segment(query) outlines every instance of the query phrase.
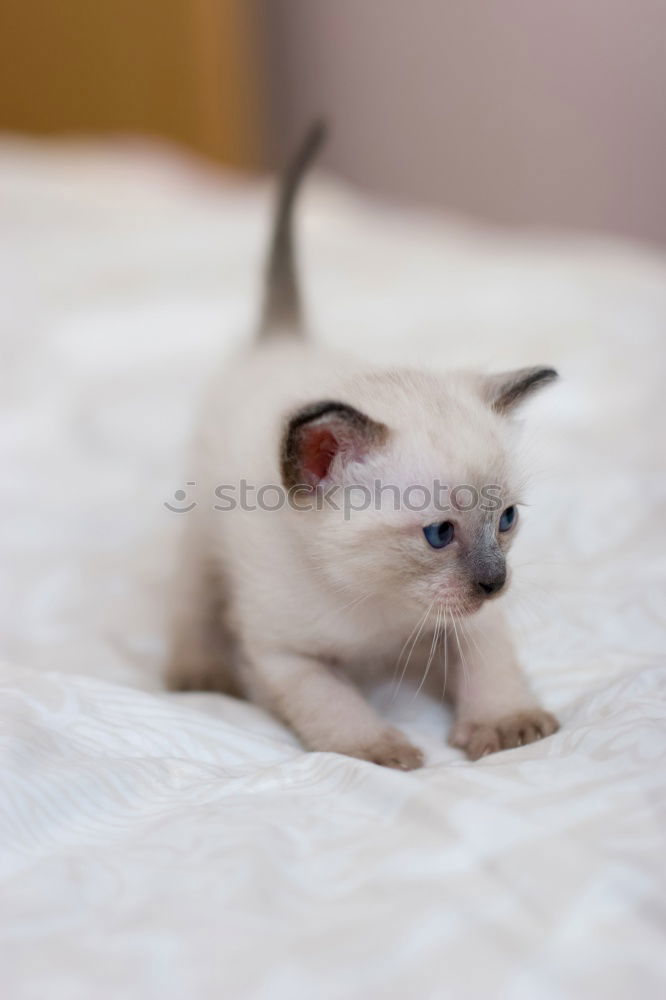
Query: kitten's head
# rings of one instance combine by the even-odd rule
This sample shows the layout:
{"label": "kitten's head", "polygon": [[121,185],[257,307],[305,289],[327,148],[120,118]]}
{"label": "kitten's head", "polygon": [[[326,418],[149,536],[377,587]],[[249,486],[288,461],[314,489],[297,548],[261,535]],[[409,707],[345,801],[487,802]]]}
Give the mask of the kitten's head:
{"label": "kitten's head", "polygon": [[469,615],[507,588],[506,556],[518,527],[522,483],[514,463],[515,433],[511,416],[528,396],[557,377],[554,369],[538,367],[487,377],[462,372],[440,378],[423,373],[400,371],[364,375],[345,386],[345,401],[320,399],[290,416],[283,435],[281,463],[284,484],[291,492],[294,519],[314,566],[342,591],[372,594],[395,602],[396,611],[435,608]]}

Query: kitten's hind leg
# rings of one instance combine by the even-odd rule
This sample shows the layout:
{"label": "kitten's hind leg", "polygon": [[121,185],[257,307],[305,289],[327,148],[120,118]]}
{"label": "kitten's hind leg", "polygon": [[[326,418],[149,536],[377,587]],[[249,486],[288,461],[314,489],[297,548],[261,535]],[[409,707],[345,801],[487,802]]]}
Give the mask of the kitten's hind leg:
{"label": "kitten's hind leg", "polygon": [[170,646],[166,672],[167,686],[172,690],[210,690],[239,696],[241,693],[237,683],[234,664],[235,656],[235,644],[233,635],[225,620],[226,605],[225,582],[219,569],[201,555],[194,538],[190,535],[183,546],[172,598]]}

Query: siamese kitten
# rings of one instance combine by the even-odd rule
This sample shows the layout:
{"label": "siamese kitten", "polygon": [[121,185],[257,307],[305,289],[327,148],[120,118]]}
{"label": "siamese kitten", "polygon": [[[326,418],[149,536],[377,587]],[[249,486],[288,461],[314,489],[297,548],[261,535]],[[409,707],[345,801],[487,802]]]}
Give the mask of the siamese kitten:
{"label": "siamese kitten", "polygon": [[[442,375],[426,371],[377,369],[314,345],[306,336],[293,252],[292,215],[301,179],[324,137],[319,123],[311,129],[282,181],[269,256],[264,306],[257,341],[213,381],[200,422],[194,459],[198,486],[219,499],[186,514],[168,678],[173,688],[204,688],[240,694],[264,707],[293,729],[306,749],[339,752],[390,767],[412,769],[423,764],[423,753],[369,705],[356,684],[386,674],[401,678],[408,662],[422,683],[428,673],[455,703],[455,720],[450,740],[472,759],[548,736],[558,729],[557,721],[536,702],[518,663],[497,597],[508,588],[507,554],[517,529],[522,480],[514,467],[513,413],[530,395],[557,377],[552,368],[533,367],[491,376],[461,371]],[[264,492],[242,502],[242,482]],[[458,503],[451,503],[455,487],[468,488]]]}

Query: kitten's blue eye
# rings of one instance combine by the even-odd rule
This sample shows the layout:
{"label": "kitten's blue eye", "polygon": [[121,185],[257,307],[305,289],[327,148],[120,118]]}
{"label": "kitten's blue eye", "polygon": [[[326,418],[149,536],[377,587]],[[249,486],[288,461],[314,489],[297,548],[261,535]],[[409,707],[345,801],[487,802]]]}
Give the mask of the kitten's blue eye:
{"label": "kitten's blue eye", "polygon": [[516,507],[512,505],[505,509],[500,518],[499,523],[499,532],[508,532],[516,521],[517,513]]}
{"label": "kitten's blue eye", "polygon": [[453,540],[454,534],[454,526],[452,522],[448,521],[441,522],[429,525],[423,528],[424,535],[430,546],[436,549],[440,549],[446,546]]}

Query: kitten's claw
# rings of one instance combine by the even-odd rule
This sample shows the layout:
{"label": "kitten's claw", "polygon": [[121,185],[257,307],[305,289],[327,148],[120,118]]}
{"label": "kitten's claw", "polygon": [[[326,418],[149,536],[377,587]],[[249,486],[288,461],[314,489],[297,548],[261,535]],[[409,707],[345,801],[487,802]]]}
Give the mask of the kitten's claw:
{"label": "kitten's claw", "polygon": [[521,746],[551,735],[559,729],[559,724],[553,715],[541,709],[537,708],[509,716],[492,723],[476,723],[465,722],[455,724],[450,741],[451,745],[464,750],[468,758],[473,761],[492,753]]}
{"label": "kitten's claw", "polygon": [[372,762],[378,765],[406,771],[413,770],[421,767],[424,762],[424,756],[422,751],[410,743],[404,735],[397,729],[389,728],[373,741],[368,743],[346,748],[343,752],[348,755]]}

